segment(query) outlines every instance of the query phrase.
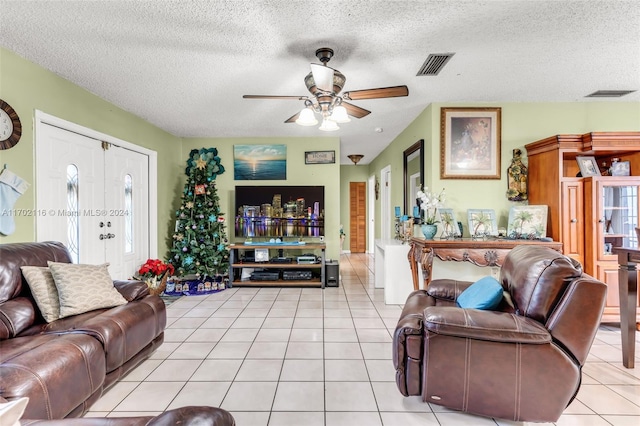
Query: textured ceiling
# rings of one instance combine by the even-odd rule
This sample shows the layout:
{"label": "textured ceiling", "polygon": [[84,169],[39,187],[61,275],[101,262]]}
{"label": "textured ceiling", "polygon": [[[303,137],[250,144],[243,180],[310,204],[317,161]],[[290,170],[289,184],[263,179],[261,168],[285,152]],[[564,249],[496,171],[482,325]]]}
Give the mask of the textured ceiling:
{"label": "textured ceiling", "polygon": [[[338,136],[341,141],[341,163],[348,164],[347,154],[365,154],[362,164],[371,161],[431,102],[599,102],[583,96],[600,89],[640,89],[640,1],[437,1],[347,0],[301,1],[291,0],[201,1],[0,1],[0,45],[52,71],[99,96],[173,134],[182,137],[257,137]],[[345,91],[407,84],[409,97],[351,102],[372,111],[371,115],[343,124],[338,132],[328,133],[283,122],[304,107],[301,100],[245,100],[243,94],[284,95],[307,95],[304,80],[317,47],[332,47],[336,53],[329,65],[346,75]],[[430,53],[456,53],[438,76],[416,77],[416,73]],[[640,90],[618,101],[640,101]]]}

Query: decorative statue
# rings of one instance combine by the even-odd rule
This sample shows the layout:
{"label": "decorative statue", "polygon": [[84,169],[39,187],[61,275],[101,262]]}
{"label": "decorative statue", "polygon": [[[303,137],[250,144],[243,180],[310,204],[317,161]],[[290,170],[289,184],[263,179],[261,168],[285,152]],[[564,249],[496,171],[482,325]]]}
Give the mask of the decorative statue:
{"label": "decorative statue", "polygon": [[523,163],[521,157],[521,149],[513,149],[513,158],[511,164],[508,169],[508,190],[506,195],[510,201],[523,201],[528,199],[527,190],[527,168]]}

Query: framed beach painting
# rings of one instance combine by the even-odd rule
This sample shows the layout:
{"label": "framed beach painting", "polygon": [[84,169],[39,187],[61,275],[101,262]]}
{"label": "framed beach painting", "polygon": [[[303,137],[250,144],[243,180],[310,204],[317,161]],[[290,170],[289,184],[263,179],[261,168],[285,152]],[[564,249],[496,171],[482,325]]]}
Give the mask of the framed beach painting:
{"label": "framed beach painting", "polygon": [[472,237],[497,236],[498,232],[496,216],[494,209],[471,209],[467,210],[469,231]]}
{"label": "framed beach painting", "polygon": [[441,179],[501,179],[501,108],[441,108]]}
{"label": "framed beach painting", "polygon": [[508,236],[511,238],[525,239],[546,237],[547,224],[548,206],[544,205],[523,205],[521,206],[514,206],[510,208],[508,223]]}
{"label": "framed beach painting", "polygon": [[234,180],[286,180],[286,145],[282,144],[276,144],[272,145],[234,145]]}

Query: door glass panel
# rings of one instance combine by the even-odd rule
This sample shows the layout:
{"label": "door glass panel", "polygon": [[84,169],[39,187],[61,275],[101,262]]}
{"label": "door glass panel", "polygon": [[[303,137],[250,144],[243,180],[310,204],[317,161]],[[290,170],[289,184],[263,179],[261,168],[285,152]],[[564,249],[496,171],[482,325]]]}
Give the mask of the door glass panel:
{"label": "door glass panel", "polygon": [[67,222],[67,247],[73,263],[79,263],[79,214],[78,191],[78,169],[75,165],[71,164],[67,166]]}
{"label": "door glass panel", "polygon": [[132,178],[131,174],[126,174],[124,181],[125,185],[124,186],[125,225],[125,253],[133,253],[133,209]]}
{"label": "door glass panel", "polygon": [[638,248],[638,242],[635,229],[638,225],[638,186],[628,185],[630,186],[604,186],[603,197],[604,254],[612,254],[612,247],[625,247]]}

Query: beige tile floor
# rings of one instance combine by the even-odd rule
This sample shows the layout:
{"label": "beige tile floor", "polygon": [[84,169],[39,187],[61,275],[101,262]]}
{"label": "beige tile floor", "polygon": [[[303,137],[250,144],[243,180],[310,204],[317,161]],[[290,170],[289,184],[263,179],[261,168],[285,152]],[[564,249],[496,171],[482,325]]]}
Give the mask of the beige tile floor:
{"label": "beige tile floor", "polygon": [[[146,361],[107,392],[91,409],[87,416],[121,416],[157,414],[165,410],[186,405],[210,405],[225,408],[234,415],[238,426],[374,426],[453,425],[511,425],[517,423],[469,415],[422,402],[419,397],[405,398],[397,391],[391,357],[391,337],[401,310],[400,305],[384,305],[382,290],[373,288],[373,256],[364,254],[342,255],[340,262],[341,282],[340,288],[232,288],[210,296],[181,298],[168,307],[168,324],[163,345]],[[602,325],[583,371],[583,384],[577,398],[565,411],[556,425],[640,425],[640,357],[636,357],[636,369],[626,369],[621,365],[620,332],[614,325]]]}

